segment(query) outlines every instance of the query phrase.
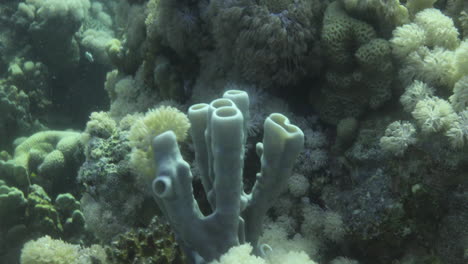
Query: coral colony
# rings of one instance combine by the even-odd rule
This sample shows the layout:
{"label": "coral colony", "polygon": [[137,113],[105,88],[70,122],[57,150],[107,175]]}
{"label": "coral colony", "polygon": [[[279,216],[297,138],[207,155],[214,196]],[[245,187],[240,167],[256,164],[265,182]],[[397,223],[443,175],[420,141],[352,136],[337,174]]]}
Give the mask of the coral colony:
{"label": "coral colony", "polygon": [[467,264],[468,256],[468,0],[46,0],[0,1],[0,263],[41,264],[361,264]]}

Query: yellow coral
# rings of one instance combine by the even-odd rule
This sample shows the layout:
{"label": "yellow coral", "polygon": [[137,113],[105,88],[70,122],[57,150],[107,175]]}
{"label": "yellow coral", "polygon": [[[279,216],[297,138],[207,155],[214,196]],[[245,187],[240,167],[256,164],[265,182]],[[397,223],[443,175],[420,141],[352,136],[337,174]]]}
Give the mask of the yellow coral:
{"label": "yellow coral", "polygon": [[153,152],[151,147],[153,138],[162,133],[171,130],[174,132],[178,141],[184,141],[187,136],[187,132],[190,127],[189,121],[186,115],[174,107],[162,106],[158,108],[149,110],[144,116],[137,119],[131,128],[128,137],[130,144],[133,148],[130,159],[131,166],[138,175],[138,176],[142,177],[142,181],[145,182],[153,177],[156,169],[153,159]]}
{"label": "yellow coral", "polygon": [[156,109],[152,109],[147,112],[144,117],[137,120],[130,130],[129,139],[133,147],[145,148],[151,145],[151,142],[154,137],[164,132],[171,130],[174,132],[178,141],[184,141],[186,138],[188,129],[190,128],[190,124],[186,115],[174,107],[162,106]]}
{"label": "yellow coral", "polygon": [[30,241],[26,243],[22,250],[21,257],[21,264],[77,264],[78,256],[79,246],[75,245],[69,244],[60,240],[54,240],[49,236],[45,236],[34,241]]}

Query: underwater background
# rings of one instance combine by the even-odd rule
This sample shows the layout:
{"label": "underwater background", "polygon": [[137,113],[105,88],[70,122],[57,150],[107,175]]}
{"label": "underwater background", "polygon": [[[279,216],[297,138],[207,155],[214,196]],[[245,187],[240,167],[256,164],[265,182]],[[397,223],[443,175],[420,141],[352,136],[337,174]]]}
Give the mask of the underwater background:
{"label": "underwater background", "polygon": [[[262,264],[468,264],[468,0],[65,0],[0,0],[0,264],[159,264],[163,263]],[[220,116],[224,118],[241,113],[238,125],[225,130],[209,123]],[[209,108],[199,123],[196,111]],[[297,144],[291,147],[288,136],[297,136]],[[241,93],[243,102],[228,96]],[[235,197],[230,204],[220,197]],[[226,212],[228,221],[216,217]],[[279,125],[278,134],[269,124]],[[227,144],[233,148],[216,148]]]}

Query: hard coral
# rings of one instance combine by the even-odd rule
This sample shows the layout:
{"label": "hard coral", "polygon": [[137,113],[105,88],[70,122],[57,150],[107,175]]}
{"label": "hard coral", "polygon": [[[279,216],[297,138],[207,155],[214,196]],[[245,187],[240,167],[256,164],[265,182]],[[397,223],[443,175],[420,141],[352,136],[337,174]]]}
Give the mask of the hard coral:
{"label": "hard coral", "polygon": [[359,117],[367,106],[375,110],[391,98],[391,86],[393,82],[394,69],[391,58],[391,49],[388,41],[377,37],[377,33],[371,25],[348,15],[338,1],[334,2],[327,7],[324,17],[322,32],[322,41],[328,65],[326,75],[326,84],[316,102],[315,102],[322,119],[328,123],[337,124],[339,120],[348,117]]}

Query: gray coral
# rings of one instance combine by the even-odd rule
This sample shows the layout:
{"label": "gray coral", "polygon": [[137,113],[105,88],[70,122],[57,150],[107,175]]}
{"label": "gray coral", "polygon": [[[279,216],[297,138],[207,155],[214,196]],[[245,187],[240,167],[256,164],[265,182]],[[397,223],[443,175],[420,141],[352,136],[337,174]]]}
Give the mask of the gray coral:
{"label": "gray coral", "polygon": [[320,10],[318,1],[291,1],[287,0],[281,1],[263,1],[257,2],[246,0],[237,0],[233,1],[211,1],[210,11],[214,14],[212,20],[213,34],[217,48],[221,53],[226,68],[239,72],[242,77],[248,81],[255,82],[262,86],[274,85],[285,85],[294,83],[304,76],[310,57],[315,57],[314,48],[318,39],[314,24]]}

